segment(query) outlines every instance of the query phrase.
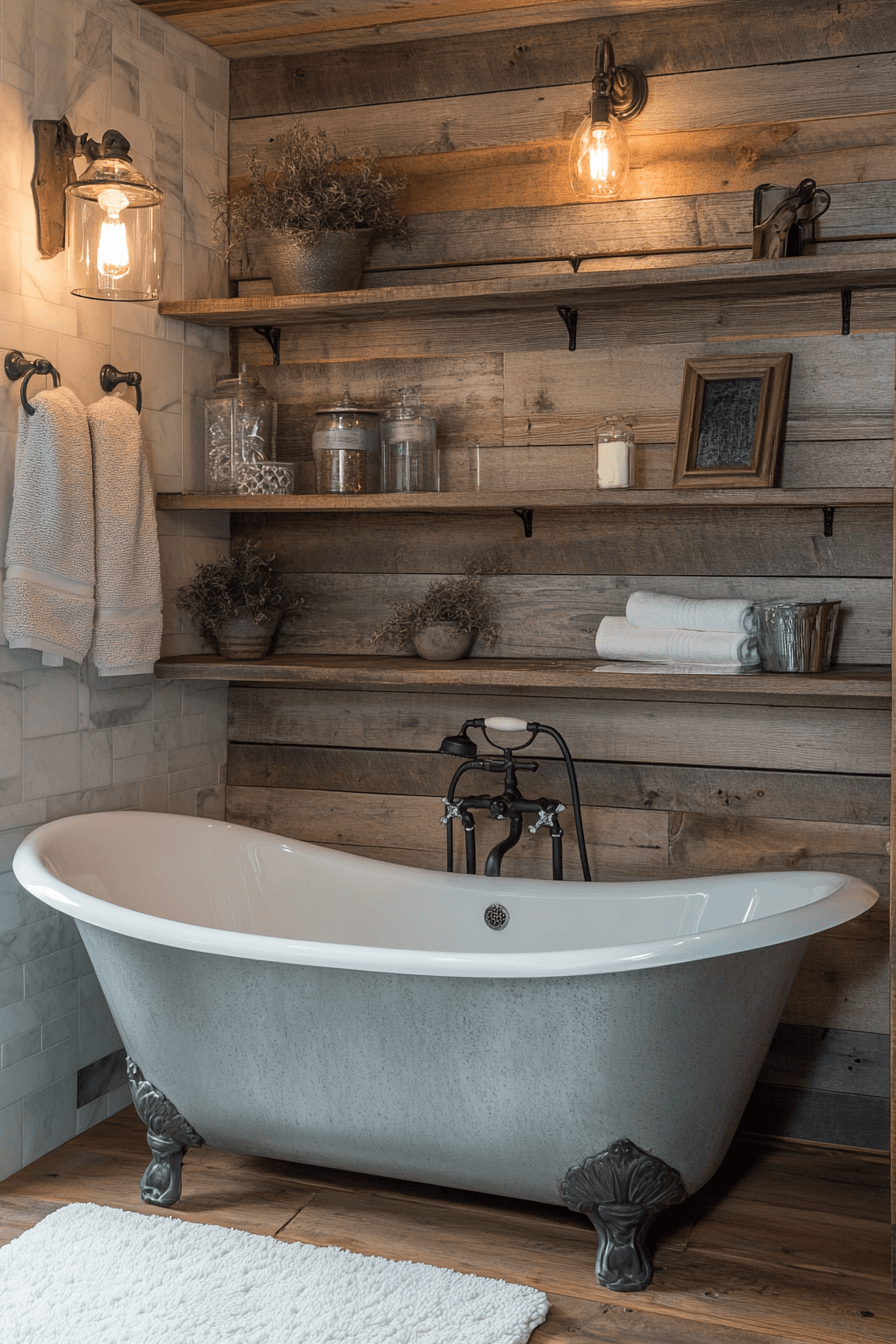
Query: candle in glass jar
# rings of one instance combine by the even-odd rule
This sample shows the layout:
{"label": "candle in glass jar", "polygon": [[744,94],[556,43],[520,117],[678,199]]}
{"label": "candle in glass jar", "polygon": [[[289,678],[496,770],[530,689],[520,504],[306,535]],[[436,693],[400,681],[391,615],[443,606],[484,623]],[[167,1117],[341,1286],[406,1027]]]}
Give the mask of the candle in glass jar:
{"label": "candle in glass jar", "polygon": [[634,442],[633,432],[630,425],[620,417],[607,417],[595,434],[597,454],[597,488],[629,488],[632,483],[632,462]]}

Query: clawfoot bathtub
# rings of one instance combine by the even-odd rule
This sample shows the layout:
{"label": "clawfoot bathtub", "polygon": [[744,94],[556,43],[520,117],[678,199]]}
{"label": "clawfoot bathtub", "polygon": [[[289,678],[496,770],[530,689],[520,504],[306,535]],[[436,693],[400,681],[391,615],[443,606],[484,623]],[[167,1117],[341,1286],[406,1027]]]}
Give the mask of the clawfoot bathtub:
{"label": "clawfoot bathtub", "polygon": [[229,824],[175,816],[119,812],[62,819],[33,831],[15,854],[15,873],[32,894],[76,919],[129,1056],[131,1085],[154,1154],[143,1183],[144,1199],[173,1204],[180,1194],[180,1159],[190,1143],[568,1205],[588,1213],[598,1230],[598,1277],[606,1286],[632,1291],[651,1280],[643,1233],[659,1209],[696,1191],[715,1172],[755,1083],[809,936],[856,916],[876,902],[876,893],[860,880],[829,873],[787,872],[634,883],[556,884],[544,881],[453,875],[395,866]]}

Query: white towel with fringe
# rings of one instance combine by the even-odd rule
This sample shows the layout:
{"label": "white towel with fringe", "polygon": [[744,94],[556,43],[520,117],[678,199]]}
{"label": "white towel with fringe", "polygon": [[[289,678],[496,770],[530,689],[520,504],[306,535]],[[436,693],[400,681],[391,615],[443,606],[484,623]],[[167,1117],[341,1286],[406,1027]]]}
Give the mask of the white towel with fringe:
{"label": "white towel with fringe", "polygon": [[91,655],[99,674],[114,676],[149,673],[160,655],[162,628],[162,599],[159,550],[152,481],[145,455],[137,411],[119,396],[109,396],[90,405],[86,412],[93,449],[93,473],[96,570],[96,601]]}
{"label": "white towel with fringe", "polygon": [[85,407],[70,389],[61,387],[38,392],[32,399],[34,414],[30,416],[20,407],[12,506],[6,545],[3,602],[3,632],[11,648],[41,650],[44,665],[61,666],[64,657],[80,663],[90,647],[93,631],[95,569],[91,445]]}
{"label": "white towel with fringe", "polygon": [[632,626],[650,629],[680,629],[755,634],[757,628],[753,601],[738,599],[692,599],[638,590],[630,595],[626,608],[626,617]]}
{"label": "white towel with fringe", "polygon": [[604,617],[600,623],[595,640],[596,652],[602,659],[651,662],[674,662],[753,665],[759,662],[756,639],[745,633],[698,631],[682,629],[640,629],[631,625],[625,617]]}

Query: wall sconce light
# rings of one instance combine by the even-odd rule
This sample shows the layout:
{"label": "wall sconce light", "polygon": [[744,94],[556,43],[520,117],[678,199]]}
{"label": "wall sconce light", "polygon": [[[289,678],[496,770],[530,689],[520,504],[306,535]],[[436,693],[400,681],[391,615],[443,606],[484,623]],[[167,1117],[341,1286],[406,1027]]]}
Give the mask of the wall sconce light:
{"label": "wall sconce light", "polygon": [[[93,299],[132,301],[157,299],[160,293],[163,249],[162,214],[163,192],[133,168],[127,140],[117,130],[106,131],[99,145],[86,134],[76,137],[65,117],[59,121],[35,120],[36,163],[32,186],[37,206],[39,251],[47,259],[66,249],[68,281],[72,294]],[[75,175],[73,160],[81,155],[90,161],[80,178]]]}
{"label": "wall sconce light", "polygon": [[572,142],[569,159],[570,184],[578,197],[590,200],[612,199],[619,195],[629,167],[629,149],[626,133],[621,123],[636,116],[643,110],[648,97],[647,78],[639,68],[615,66],[612,44],[607,36],[600,36],[595,52],[591,102],[588,114],[581,123]]}

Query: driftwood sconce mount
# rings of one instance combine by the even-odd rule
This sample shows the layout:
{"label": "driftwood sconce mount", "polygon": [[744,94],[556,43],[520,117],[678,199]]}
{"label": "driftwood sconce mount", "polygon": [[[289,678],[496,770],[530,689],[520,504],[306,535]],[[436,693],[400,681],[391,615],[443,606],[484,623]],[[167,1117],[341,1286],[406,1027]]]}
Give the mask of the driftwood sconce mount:
{"label": "driftwood sconce mount", "polygon": [[83,156],[92,162],[102,158],[114,158],[130,163],[129,142],[119,131],[107,130],[99,144],[85,133],[76,137],[66,117],[57,121],[37,119],[33,124],[35,139],[35,167],[32,179],[32,188],[37,211],[38,247],[42,258],[52,258],[65,249],[65,188],[77,178],[73,160]]}

